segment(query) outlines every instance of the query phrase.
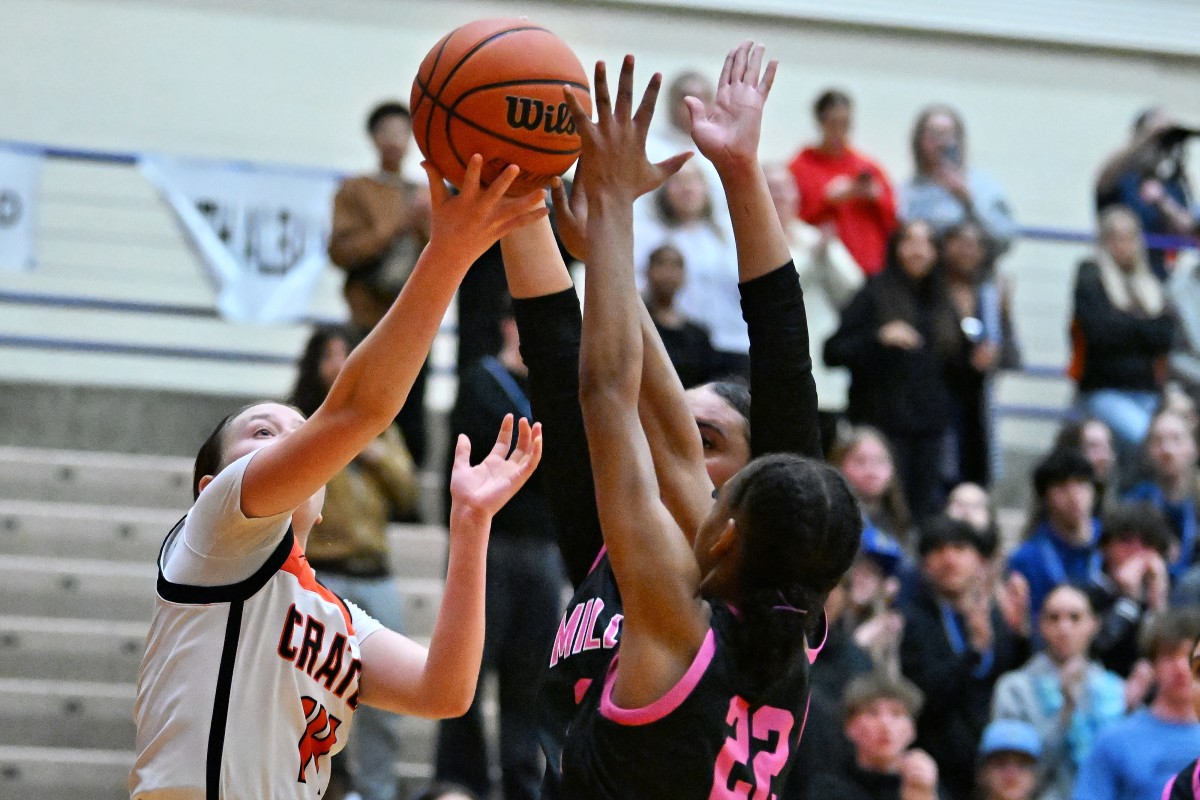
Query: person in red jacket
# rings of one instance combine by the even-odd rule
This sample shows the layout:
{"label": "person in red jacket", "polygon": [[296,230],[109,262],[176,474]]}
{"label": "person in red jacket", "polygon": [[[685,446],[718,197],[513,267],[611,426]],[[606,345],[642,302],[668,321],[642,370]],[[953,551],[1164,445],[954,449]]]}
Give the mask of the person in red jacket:
{"label": "person in red jacket", "polygon": [[815,226],[831,225],[867,276],[877,274],[883,267],[887,239],[896,224],[896,204],[892,188],[886,175],[877,163],[852,148],[849,143],[853,107],[850,97],[840,90],[832,89],[823,92],[814,103],[814,113],[821,131],[821,142],[802,150],[789,165],[800,192],[799,218]]}

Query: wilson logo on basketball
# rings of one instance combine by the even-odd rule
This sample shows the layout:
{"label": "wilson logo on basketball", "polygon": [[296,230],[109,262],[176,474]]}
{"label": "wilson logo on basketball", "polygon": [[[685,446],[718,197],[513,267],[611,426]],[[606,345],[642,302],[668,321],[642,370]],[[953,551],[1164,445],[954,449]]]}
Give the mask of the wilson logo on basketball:
{"label": "wilson logo on basketball", "polygon": [[306,771],[310,762],[314,764],[315,772],[320,773],[320,758],[329,754],[337,741],[337,732],[342,721],[331,714],[314,698],[304,695],[301,699],[305,715],[306,727],[298,743],[300,764],[297,782],[306,783]]}
{"label": "wilson logo on basketball", "polygon": [[575,134],[575,126],[566,103],[558,104],[545,104],[542,100],[506,95],[507,107],[506,121],[509,127],[518,130],[536,131],[540,129],[549,134],[570,135]]}

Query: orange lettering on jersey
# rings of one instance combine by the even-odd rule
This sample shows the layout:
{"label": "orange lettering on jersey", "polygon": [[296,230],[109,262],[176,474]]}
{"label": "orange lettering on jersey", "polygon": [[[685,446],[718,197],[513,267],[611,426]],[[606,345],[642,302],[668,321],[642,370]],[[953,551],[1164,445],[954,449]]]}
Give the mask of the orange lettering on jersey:
{"label": "orange lettering on jersey", "polygon": [[331,689],[334,682],[341,671],[344,655],[346,639],[341,633],[336,633],[325,661],[313,676],[315,680],[322,681],[327,689]]}
{"label": "orange lettering on jersey", "polygon": [[306,772],[309,762],[313,763],[316,773],[320,772],[320,758],[329,754],[337,741],[337,731],[342,721],[327,712],[325,708],[314,698],[303,696],[301,700],[305,716],[306,726],[298,744],[300,764],[297,781],[306,784]]}
{"label": "orange lettering on jersey", "polygon": [[[361,671],[361,661],[352,657],[347,665],[348,638],[340,632],[335,632],[323,659],[325,624],[310,616],[303,615],[292,605],[286,614],[277,650],[280,657],[292,663],[295,668],[309,675],[329,689],[339,682],[334,694],[341,699],[353,683],[355,689],[347,703],[352,708],[356,708],[358,699],[356,679]],[[297,630],[303,630],[303,638],[298,648],[295,642]]]}

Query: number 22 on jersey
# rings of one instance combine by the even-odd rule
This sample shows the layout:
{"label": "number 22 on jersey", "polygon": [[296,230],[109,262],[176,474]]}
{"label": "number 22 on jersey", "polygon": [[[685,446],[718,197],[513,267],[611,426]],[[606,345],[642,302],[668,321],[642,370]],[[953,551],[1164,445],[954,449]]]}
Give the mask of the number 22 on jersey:
{"label": "number 22 on jersey", "polygon": [[[770,706],[759,707],[751,713],[749,704],[739,696],[734,696],[731,701],[726,721],[732,730],[717,758],[714,771],[714,783],[708,800],[775,800],[771,790],[772,781],[783,769],[789,757],[789,736],[794,724],[794,716],[788,711]],[[739,778],[732,779],[735,771],[746,777],[752,778],[753,784]],[[767,749],[774,738],[774,749]]]}

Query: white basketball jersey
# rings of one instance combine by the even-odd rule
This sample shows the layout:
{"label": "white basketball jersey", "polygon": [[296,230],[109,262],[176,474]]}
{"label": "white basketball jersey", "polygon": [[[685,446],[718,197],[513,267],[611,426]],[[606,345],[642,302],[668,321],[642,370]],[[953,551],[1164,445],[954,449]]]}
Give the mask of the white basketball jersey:
{"label": "white basketball jersey", "polygon": [[165,540],[161,554],[155,612],[138,681],[135,711],[138,756],[128,782],[132,799],[225,800],[240,798],[314,800],[323,796],[329,780],[329,758],[344,747],[357,701],[361,665],[359,643],[381,626],[354,605],[342,601],[318,583],[290,528],[256,573],[237,583],[218,586],[198,586],[169,582],[164,568],[172,549],[185,547],[182,520]]}

